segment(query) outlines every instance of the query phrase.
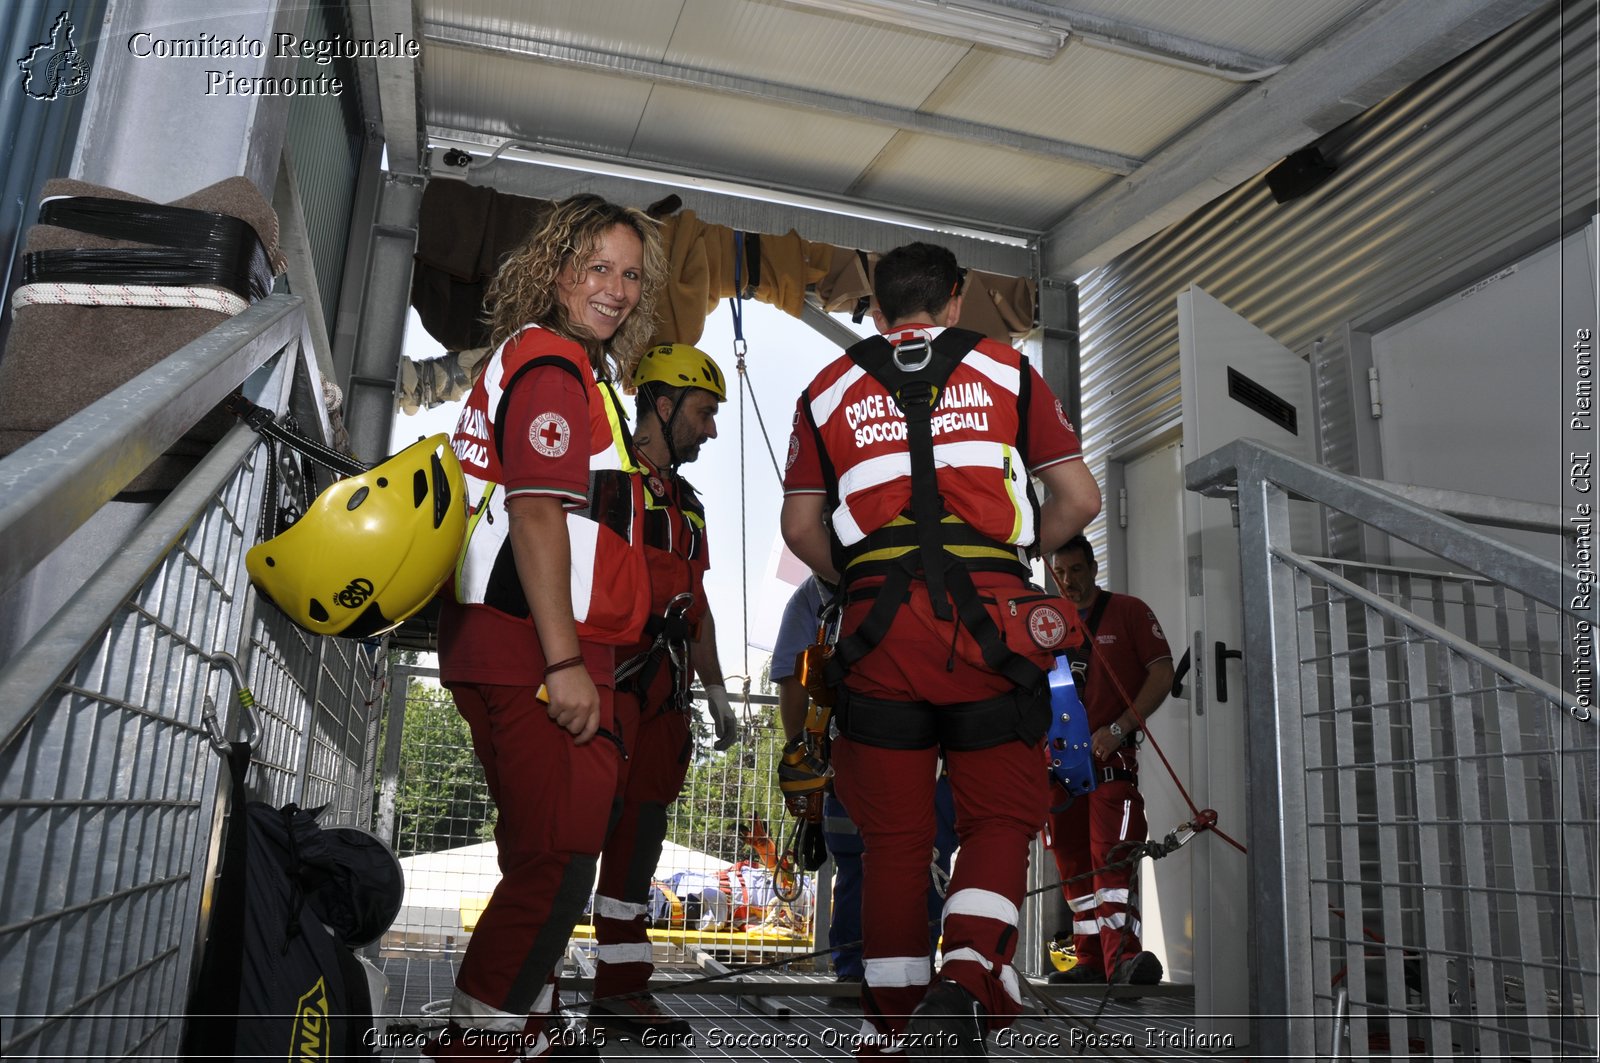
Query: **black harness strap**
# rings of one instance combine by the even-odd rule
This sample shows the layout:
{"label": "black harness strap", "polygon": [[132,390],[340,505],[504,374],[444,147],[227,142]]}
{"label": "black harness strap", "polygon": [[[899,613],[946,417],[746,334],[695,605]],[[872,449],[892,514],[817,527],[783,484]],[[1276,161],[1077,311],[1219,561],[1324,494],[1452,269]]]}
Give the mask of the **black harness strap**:
{"label": "black harness strap", "polygon": [[911,468],[911,516],[917,531],[919,551],[934,614],[940,620],[951,620],[939,523],[948,512],[938,489],[933,457],[931,414],[950,375],[982,337],[968,330],[946,329],[934,342],[914,341],[895,346],[882,336],[869,338],[852,346],[846,354],[894,397],[907,425],[907,446]]}
{"label": "black harness strap", "polygon": [[555,366],[562,369],[574,377],[581,385],[584,378],[579,370],[570,360],[552,355],[546,355],[534,358],[519,368],[503,387],[500,401],[494,413],[493,427],[495,452],[497,456],[504,456],[505,417],[513,387],[523,376],[534,369],[546,366]]}
{"label": "black harness strap", "polygon": [[[1047,674],[1032,662],[1008,648],[972,583],[969,562],[945,549],[964,525],[946,525],[949,514],[939,490],[933,455],[931,414],[951,373],[983,337],[968,330],[946,329],[931,343],[906,343],[897,348],[881,336],[860,341],[845,353],[890,393],[904,415],[911,468],[911,499],[909,511],[918,549],[901,554],[888,570],[869,611],[851,635],[841,639],[826,668],[829,683],[841,683],[847,670],[882,641],[917,575],[926,582],[933,615],[942,620],[956,619],[973,634],[989,667],[1023,689],[1039,687]],[[904,529],[896,528],[882,538],[865,540],[874,548],[884,542],[903,541]],[[848,563],[839,569],[846,582],[852,577]],[[837,495],[836,480],[829,478],[830,494]]]}

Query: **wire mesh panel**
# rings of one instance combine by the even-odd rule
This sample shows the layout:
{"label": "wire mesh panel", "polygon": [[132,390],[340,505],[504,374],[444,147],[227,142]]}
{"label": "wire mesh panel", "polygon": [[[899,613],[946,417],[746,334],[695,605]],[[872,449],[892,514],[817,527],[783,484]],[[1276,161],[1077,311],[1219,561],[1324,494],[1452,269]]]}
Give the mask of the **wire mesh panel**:
{"label": "wire mesh panel", "polygon": [[231,649],[224,636],[238,627],[242,548],[256,470],[246,468],[229,480],[193,526],[135,593],[118,608],[107,628],[38,710],[25,733],[0,753],[0,840],[8,870],[0,887],[0,1010],[18,1016],[4,1030],[7,1057],[63,1058],[111,1047],[140,1052],[176,1047],[193,943],[193,923],[200,897],[198,876],[211,834],[210,812],[219,763],[201,728],[202,704],[209,697],[231,698],[231,687],[214,672],[205,655]]}
{"label": "wire mesh panel", "polygon": [[[374,682],[371,650],[323,649],[291,628],[269,605],[256,608],[242,561],[253,541],[265,476],[263,452],[243,426],[231,432],[149,518],[121,553],[105,564],[0,678],[1,697],[48,685],[22,729],[0,752],[0,1016],[0,1054],[6,1058],[175,1057],[178,1053],[218,826],[217,809],[224,771],[203,722],[208,704],[237,726],[236,681],[216,654],[236,655],[261,704],[260,762],[250,782],[255,795],[269,801],[330,801],[347,822],[371,806],[371,766],[363,764]],[[52,654],[71,662],[60,681],[40,683],[31,673]],[[308,723],[319,714],[331,721],[307,739]],[[250,651],[240,653],[248,624]],[[307,758],[308,745],[325,751]]]}
{"label": "wire mesh panel", "polygon": [[[1347,996],[1351,1055],[1425,1053],[1523,1059],[1592,1048],[1594,998],[1585,998],[1584,977],[1592,979],[1596,894],[1588,867],[1596,850],[1593,776],[1593,746],[1559,702],[1518,686],[1485,664],[1317,578],[1318,567],[1296,570],[1304,665],[1315,674],[1314,697],[1303,702],[1308,790],[1316,796],[1306,835],[1313,869],[1313,949],[1327,977],[1319,994],[1330,1006],[1341,987]],[[1482,581],[1329,565],[1409,612],[1447,620],[1508,660],[1543,656],[1538,646],[1510,646],[1512,600],[1538,623],[1553,619],[1554,611],[1502,591],[1487,597],[1496,622],[1486,630],[1473,623]],[[1563,801],[1564,780],[1574,782],[1572,802]],[[1564,839],[1563,823],[1578,834]]]}
{"label": "wire mesh panel", "polygon": [[[1278,1005],[1260,1048],[1360,1058],[1418,1054],[1491,1059],[1594,1058],[1600,1001],[1600,893],[1594,876],[1600,843],[1600,746],[1592,714],[1569,688],[1572,675],[1591,665],[1593,617],[1559,593],[1561,570],[1363,484],[1251,445],[1236,445],[1216,463],[1237,473],[1247,637],[1259,654],[1250,663],[1250,774],[1255,814],[1283,819],[1283,854],[1253,853],[1252,901],[1258,905],[1258,956],[1281,960],[1287,970],[1259,972]],[[1287,499],[1292,491],[1437,553],[1438,564],[1419,571],[1303,556],[1289,548]],[[1268,860],[1283,879],[1268,883],[1257,869]]]}
{"label": "wire mesh panel", "polygon": [[[692,960],[697,952],[746,965],[811,952],[815,883],[806,875],[798,899],[788,904],[776,896],[770,864],[790,823],[774,781],[783,739],[770,695],[752,703],[740,744],[725,752],[711,751],[703,703],[696,703],[696,748],[680,798],[671,806],[665,850],[656,868],[650,902],[650,920],[658,965]],[[476,921],[500,877],[493,838],[495,811],[467,729],[448,693],[429,680],[417,680],[404,689],[402,710],[391,708],[384,727],[400,731],[382,739],[390,752],[380,784],[382,805],[393,808],[393,844],[406,870],[406,899],[401,914],[382,943],[387,952],[452,954],[464,950]],[[587,916],[575,934],[581,951],[591,948],[592,934]],[[397,668],[397,693],[413,670]]]}

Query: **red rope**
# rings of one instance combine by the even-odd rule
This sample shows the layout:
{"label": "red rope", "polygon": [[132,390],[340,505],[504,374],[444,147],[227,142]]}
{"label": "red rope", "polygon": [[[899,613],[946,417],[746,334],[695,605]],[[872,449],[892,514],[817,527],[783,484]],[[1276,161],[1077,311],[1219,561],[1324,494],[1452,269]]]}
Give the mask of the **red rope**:
{"label": "red rope", "polygon": [[[1217,826],[1218,814],[1212,809],[1198,809],[1172,765],[1148,728],[1144,718],[1114,672],[1108,666],[1098,670],[1108,678],[1119,697],[1136,718],[1138,730],[1142,731],[1168,772],[1192,815],[1191,823],[1196,833],[1209,830],[1240,852],[1247,853],[1248,849]],[[1088,642],[1092,637],[1082,619],[1075,610],[1069,610],[1068,627],[1075,626],[1081,640]],[[1091,661],[1094,654],[1091,648]]]}

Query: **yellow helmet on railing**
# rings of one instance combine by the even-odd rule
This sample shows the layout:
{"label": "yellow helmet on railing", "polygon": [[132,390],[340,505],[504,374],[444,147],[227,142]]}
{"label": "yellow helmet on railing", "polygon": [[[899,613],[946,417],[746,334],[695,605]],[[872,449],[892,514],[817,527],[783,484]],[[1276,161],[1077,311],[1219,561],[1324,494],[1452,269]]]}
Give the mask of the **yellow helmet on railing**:
{"label": "yellow helmet on railing", "polygon": [[364,473],[339,480],[321,492],[300,520],[277,536],[250,549],[245,564],[253,584],[299,626],[315,634],[365,639],[391,631],[429,602],[452,572],[465,534],[467,498],[461,469],[445,435],[440,433],[411,446]]}

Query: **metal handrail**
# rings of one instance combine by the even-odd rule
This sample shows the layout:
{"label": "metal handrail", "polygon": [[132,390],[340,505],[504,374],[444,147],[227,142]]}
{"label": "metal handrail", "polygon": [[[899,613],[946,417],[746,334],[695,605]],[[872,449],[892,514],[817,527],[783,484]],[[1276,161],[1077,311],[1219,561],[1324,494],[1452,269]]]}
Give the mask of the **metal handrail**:
{"label": "metal handrail", "polygon": [[0,750],[6,749],[22,732],[50,691],[58,684],[122,604],[138,588],[188,530],[200,512],[259,444],[259,436],[242,424],[234,427],[140,526],[139,534],[105,563],[0,672]]}
{"label": "metal handrail", "polygon": [[303,332],[303,298],[274,293],[212,329],[0,461],[0,593],[10,589],[264,363]]}
{"label": "metal handrail", "polygon": [[1482,532],[1457,519],[1411,501],[1357,478],[1284,454],[1254,439],[1238,439],[1190,463],[1184,471],[1187,488],[1209,496],[1230,495],[1240,482],[1266,480],[1302,498],[1310,499],[1346,514],[1378,530],[1517,590],[1559,611],[1570,613],[1566,591],[1571,577],[1559,566]]}

